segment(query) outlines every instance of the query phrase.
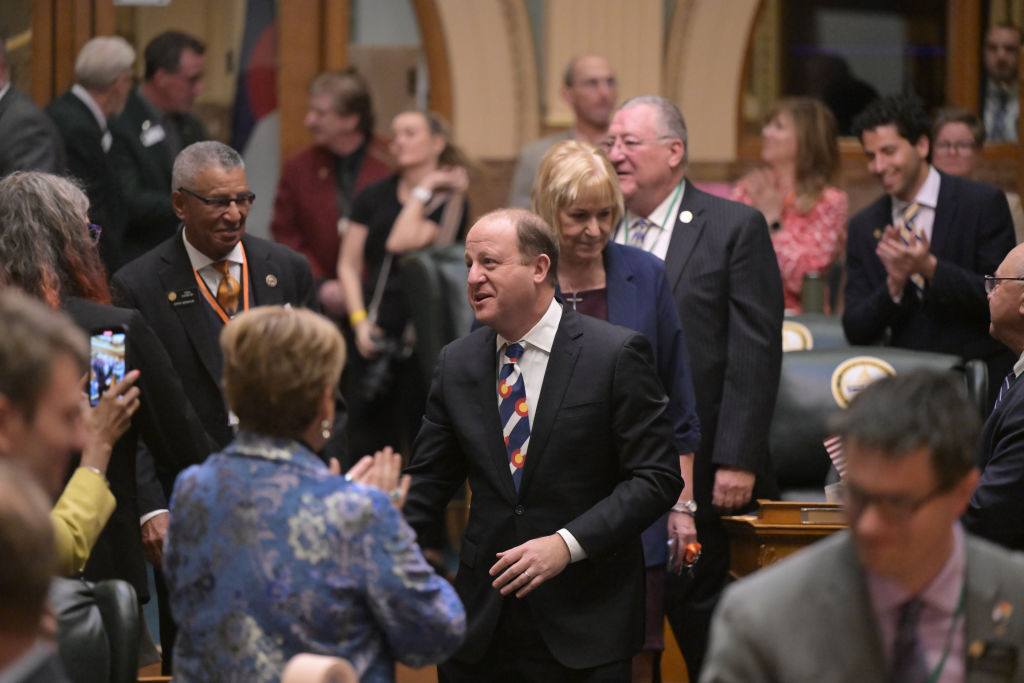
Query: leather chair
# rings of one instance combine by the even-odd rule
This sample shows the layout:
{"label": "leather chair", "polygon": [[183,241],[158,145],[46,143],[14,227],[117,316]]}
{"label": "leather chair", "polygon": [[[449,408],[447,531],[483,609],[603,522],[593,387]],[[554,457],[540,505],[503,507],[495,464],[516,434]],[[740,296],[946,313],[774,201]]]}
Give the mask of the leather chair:
{"label": "leather chair", "polygon": [[134,588],[127,581],[112,579],[93,583],[78,579],[57,578],[52,581],[48,597],[58,619],[57,643],[60,659],[72,683],[133,683],[137,677],[140,630],[140,612]]}
{"label": "leather chair", "polygon": [[889,347],[843,347],[784,352],[778,395],[770,431],[770,448],[782,500],[824,500],[823,486],[836,476],[822,442],[831,433],[828,421],[832,414],[844,408],[857,390],[881,376],[923,368],[946,372],[963,382],[965,394],[982,415],[987,394],[987,368],[983,361],[976,360],[965,362],[958,356],[914,351]]}
{"label": "leather chair", "polygon": [[467,269],[465,263],[464,246],[461,242],[443,246],[431,247],[404,255],[400,258],[402,283],[416,333],[415,349],[425,386],[429,386],[440,350],[447,343],[469,332],[474,319],[466,294]]}

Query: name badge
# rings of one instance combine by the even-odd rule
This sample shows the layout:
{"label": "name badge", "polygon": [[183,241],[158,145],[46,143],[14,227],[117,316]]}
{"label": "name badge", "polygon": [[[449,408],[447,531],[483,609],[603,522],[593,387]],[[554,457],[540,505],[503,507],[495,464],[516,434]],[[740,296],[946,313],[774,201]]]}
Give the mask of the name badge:
{"label": "name badge", "polygon": [[140,140],[143,146],[148,148],[162,141],[166,138],[166,132],[159,123],[148,127],[144,127],[140,135]]}
{"label": "name badge", "polygon": [[172,291],[168,293],[167,298],[172,307],[180,307],[195,304],[198,299],[198,297],[196,289],[186,289],[182,290]]}

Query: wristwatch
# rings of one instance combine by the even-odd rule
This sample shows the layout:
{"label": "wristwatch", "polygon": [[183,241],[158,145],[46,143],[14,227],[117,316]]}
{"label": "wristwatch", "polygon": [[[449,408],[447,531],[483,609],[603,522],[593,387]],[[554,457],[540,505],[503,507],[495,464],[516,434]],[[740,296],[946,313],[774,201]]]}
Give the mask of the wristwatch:
{"label": "wristwatch", "polygon": [[672,511],[688,515],[694,518],[697,511],[697,504],[695,500],[691,499],[690,500],[677,504],[671,508]]}

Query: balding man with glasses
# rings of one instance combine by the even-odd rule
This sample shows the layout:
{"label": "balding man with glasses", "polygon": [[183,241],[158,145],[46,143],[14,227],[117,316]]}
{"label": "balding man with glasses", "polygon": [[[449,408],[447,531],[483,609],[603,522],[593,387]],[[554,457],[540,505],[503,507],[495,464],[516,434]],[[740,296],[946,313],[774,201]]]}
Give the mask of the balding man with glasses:
{"label": "balding man with glasses", "polygon": [[976,463],[982,474],[963,518],[964,525],[973,533],[1015,550],[1024,550],[1024,426],[1024,382],[1017,382],[1024,369],[1024,245],[1012,249],[993,274],[984,276],[990,315],[990,335],[1009,349],[1018,359],[1010,373],[1004,378],[990,378],[990,383],[999,383],[997,399],[983,428]]}
{"label": "balding man with glasses", "polygon": [[[252,307],[267,305],[292,305],[318,310],[310,265],[302,255],[280,244],[245,234],[246,217],[256,196],[250,191],[242,158],[236,151],[221,143],[212,141],[190,144],[174,159],[171,202],[181,225],[175,234],[115,273],[113,283],[122,305],[138,309],[165,345],[182,380],[186,394],[218,448],[223,448],[233,437],[235,419],[229,413],[221,392],[222,358],[219,343],[220,331],[235,315]],[[160,550],[167,524],[166,505],[177,472],[157,472],[158,489],[140,484],[140,507],[152,511],[143,517],[143,537],[149,559],[157,567],[161,561]],[[323,454],[342,458],[344,454],[343,406],[339,406],[338,418]],[[160,628],[167,658],[166,625]],[[140,458],[140,470],[147,469]]]}
{"label": "balding man with glasses", "polygon": [[[753,683],[773,681],[811,681],[822,683],[873,681],[1024,681],[1021,647],[1024,642],[1024,557],[965,532],[957,520],[967,507],[979,477],[973,457],[979,419],[959,388],[944,374],[921,371],[883,378],[864,389],[838,417],[837,432],[843,436],[847,463],[843,494],[847,529],[734,584],[727,590],[714,616],[709,656],[700,683]],[[1004,523],[1020,525],[1019,518]]]}

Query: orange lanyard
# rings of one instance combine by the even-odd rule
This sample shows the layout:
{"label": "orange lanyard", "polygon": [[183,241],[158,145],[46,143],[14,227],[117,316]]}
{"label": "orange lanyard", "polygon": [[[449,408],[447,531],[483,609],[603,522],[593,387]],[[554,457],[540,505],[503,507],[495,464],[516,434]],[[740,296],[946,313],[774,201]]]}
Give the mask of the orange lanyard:
{"label": "orange lanyard", "polygon": [[[229,323],[231,318],[219,303],[214,293],[210,292],[209,288],[197,270],[193,269],[194,275],[202,293],[215,312],[225,324]],[[239,242],[242,258],[242,263],[241,267],[242,273],[242,312],[249,310],[250,305],[249,296],[249,277],[247,265],[247,261],[244,247]]]}

